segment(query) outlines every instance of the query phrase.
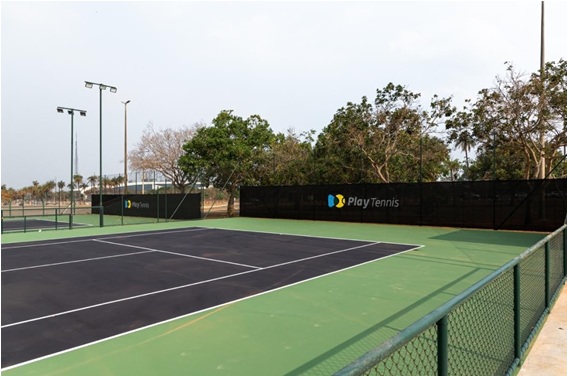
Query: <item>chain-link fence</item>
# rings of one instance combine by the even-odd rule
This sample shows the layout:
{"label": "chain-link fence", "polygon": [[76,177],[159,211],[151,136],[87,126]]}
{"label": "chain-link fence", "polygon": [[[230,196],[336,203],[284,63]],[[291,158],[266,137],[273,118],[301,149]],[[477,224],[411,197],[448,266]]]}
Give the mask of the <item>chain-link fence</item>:
{"label": "chain-link fence", "polygon": [[464,292],[393,337],[339,371],[336,375],[502,375],[510,375],[514,373],[558,294],[567,274],[566,227],[565,225],[529,249]]}

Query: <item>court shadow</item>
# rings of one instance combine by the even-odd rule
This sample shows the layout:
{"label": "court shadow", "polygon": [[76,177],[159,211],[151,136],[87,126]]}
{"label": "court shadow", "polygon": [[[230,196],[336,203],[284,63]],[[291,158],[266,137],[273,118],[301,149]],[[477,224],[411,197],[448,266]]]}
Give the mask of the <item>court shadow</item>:
{"label": "court shadow", "polygon": [[[448,292],[452,286],[456,285],[470,277],[480,270],[475,268],[462,276],[425,296],[393,315],[379,322],[346,341],[338,345],[326,352],[288,373],[284,376],[299,375],[328,375],[335,372],[339,369],[346,365],[345,359],[353,360],[376,345],[375,343],[364,351],[360,351],[361,346],[366,348],[370,338],[375,336],[377,332],[386,327],[391,327],[391,324],[403,316],[414,310],[417,310],[421,306],[435,297],[445,293],[449,299],[454,295]],[[395,328],[395,330],[399,331],[405,328]]]}
{"label": "court shadow", "polygon": [[521,246],[528,247],[536,243],[547,235],[543,233],[507,232],[484,230],[463,229],[431,237],[429,238],[432,239],[455,242],[461,242],[487,244],[514,246]]}

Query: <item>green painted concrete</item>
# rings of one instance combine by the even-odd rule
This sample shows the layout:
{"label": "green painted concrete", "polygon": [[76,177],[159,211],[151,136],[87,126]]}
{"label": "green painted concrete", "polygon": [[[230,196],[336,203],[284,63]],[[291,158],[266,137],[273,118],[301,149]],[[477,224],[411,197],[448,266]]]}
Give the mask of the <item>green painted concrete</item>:
{"label": "green painted concrete", "polygon": [[5,371],[6,376],[29,375],[282,375],[290,374],[328,375],[401,330],[487,275],[541,239],[546,234],[404,226],[243,218],[196,221],[18,234],[3,234],[2,243],[49,239],[60,237],[95,235],[193,226],[416,244],[424,245],[418,250],[380,260],[268,293],[158,325]]}

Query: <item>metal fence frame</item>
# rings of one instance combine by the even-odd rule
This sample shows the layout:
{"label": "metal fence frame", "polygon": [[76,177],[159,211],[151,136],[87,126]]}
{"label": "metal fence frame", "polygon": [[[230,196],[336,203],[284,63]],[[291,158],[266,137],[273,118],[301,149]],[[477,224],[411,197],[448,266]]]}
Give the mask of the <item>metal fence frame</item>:
{"label": "metal fence frame", "polygon": [[567,224],[555,231],[494,272],[385,342],[362,356],[336,373],[341,376],[366,375],[435,375],[442,376],[464,374],[475,375],[513,375],[519,366],[561,290],[567,276]]}

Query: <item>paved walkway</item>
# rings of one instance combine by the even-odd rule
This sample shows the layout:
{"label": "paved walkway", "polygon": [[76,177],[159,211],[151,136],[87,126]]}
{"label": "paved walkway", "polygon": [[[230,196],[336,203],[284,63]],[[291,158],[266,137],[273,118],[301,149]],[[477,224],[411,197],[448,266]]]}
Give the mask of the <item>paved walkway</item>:
{"label": "paved walkway", "polygon": [[517,376],[562,376],[567,375],[567,288],[564,284],[563,289],[554,305],[527,358]]}

